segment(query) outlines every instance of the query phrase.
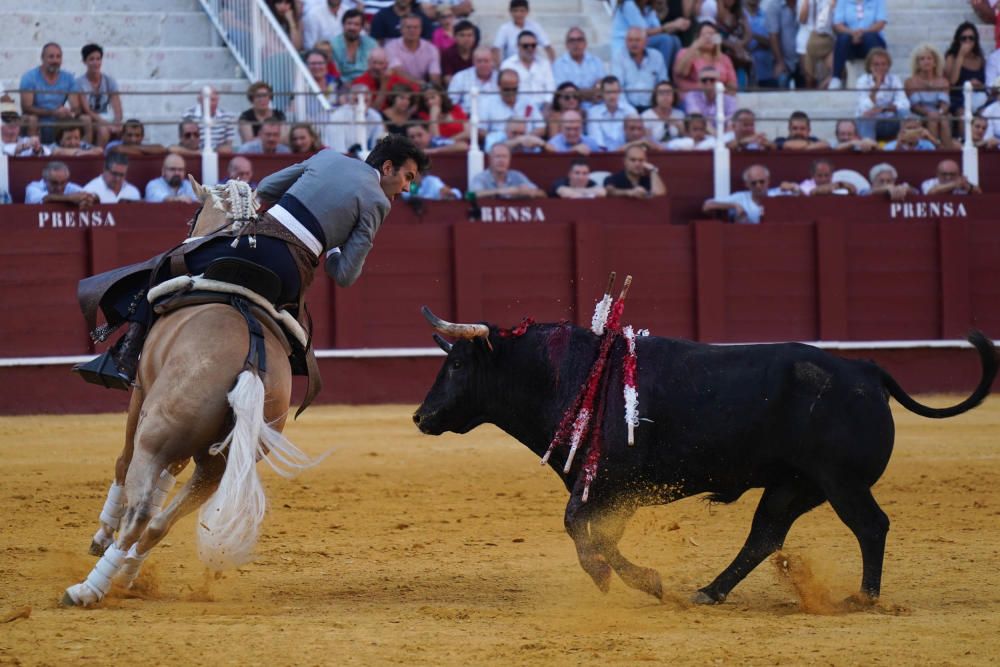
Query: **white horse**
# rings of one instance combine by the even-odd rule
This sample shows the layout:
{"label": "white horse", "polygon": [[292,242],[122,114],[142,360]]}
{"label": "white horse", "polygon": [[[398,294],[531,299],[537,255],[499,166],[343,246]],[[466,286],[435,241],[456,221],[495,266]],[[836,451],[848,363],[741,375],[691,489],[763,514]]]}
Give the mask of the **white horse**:
{"label": "white horse", "polygon": [[[227,304],[215,303],[181,308],[157,319],[144,345],[128,413],[125,446],[116,466],[115,479],[101,514],[101,525],[91,545],[91,553],[102,556],[84,581],[66,588],[63,605],[87,606],[102,600],[115,580],[131,586],[150,551],[182,516],[202,507],[198,528],[200,559],[217,571],[249,561],[265,513],[266,497],[255,468],[257,459],[264,458],[286,478],[316,463],[281,435],[289,408],[292,383],[288,345],[279,332],[263,326],[268,371],[244,370],[250,339],[247,322],[236,309]],[[203,206],[191,236],[206,234],[255,215],[254,195],[243,182],[206,189],[191,179]],[[163,504],[175,481],[174,476],[193,458],[194,473],[163,511]]]}

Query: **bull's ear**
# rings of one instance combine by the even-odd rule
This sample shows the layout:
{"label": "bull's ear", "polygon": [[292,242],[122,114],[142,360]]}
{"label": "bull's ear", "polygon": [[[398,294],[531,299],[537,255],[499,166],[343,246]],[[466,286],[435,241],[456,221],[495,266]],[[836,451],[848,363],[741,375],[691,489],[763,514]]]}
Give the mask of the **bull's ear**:
{"label": "bull's ear", "polygon": [[451,352],[452,344],[445,340],[443,337],[436,333],[435,332],[432,336],[434,340],[437,344],[446,354]]}

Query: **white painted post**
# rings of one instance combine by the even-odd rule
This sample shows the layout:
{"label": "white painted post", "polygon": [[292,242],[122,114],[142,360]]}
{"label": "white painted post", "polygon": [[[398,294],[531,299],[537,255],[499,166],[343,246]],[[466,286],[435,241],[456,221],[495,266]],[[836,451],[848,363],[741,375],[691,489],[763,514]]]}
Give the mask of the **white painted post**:
{"label": "white painted post", "polygon": [[[12,197],[14,196],[10,193],[9,170],[9,166],[8,157],[4,151],[0,150],[0,193],[6,193]],[[0,88],[0,98],[7,94],[6,93],[5,89]]]}
{"label": "white painted post", "polygon": [[361,149],[359,156],[362,160],[366,159],[370,151],[368,145],[368,136],[366,94],[360,91],[355,94],[354,117],[355,142],[360,145]]}
{"label": "white painted post", "polygon": [[467,158],[467,184],[470,185],[474,176],[482,172],[485,167],[485,157],[483,152],[480,147],[478,134],[479,128],[479,96],[480,92],[478,86],[474,85],[470,91],[470,103],[469,126],[470,131],[469,148]]}
{"label": "white painted post", "polygon": [[730,196],[730,153],[722,139],[725,132],[725,88],[721,82],[716,82],[715,86],[716,92],[716,141],[714,151],[713,169],[714,191],[714,200]]}
{"label": "white painted post", "polygon": [[974,144],[972,137],[972,99],[973,91],[971,81],[966,81],[963,86],[964,100],[964,139],[962,153],[962,168],[963,174],[973,185],[979,185],[978,150]]}
{"label": "white painted post", "polygon": [[251,44],[249,45],[252,56],[252,63],[250,64],[253,71],[252,76],[252,80],[262,80],[262,53],[264,48],[261,25],[260,7],[255,3],[250,3],[251,21]]}
{"label": "white painted post", "polygon": [[212,128],[214,121],[211,111],[211,99],[212,89],[209,85],[202,88],[202,137],[203,145],[201,157],[202,165],[202,184],[206,186],[212,186],[218,183],[219,170],[218,165],[218,155],[214,149],[212,142]]}

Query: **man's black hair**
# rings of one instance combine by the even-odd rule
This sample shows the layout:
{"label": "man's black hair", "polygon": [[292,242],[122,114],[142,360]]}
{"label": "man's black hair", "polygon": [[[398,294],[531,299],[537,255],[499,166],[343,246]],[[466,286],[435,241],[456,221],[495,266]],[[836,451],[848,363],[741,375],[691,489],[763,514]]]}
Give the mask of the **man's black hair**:
{"label": "man's black hair", "polygon": [[347,21],[354,18],[359,18],[364,19],[364,14],[359,10],[353,8],[346,11],[342,17],[342,24],[346,24],[346,20]]}
{"label": "man's black hair", "polygon": [[89,43],[82,47],[81,52],[82,60],[84,63],[91,53],[98,52],[103,57],[104,53],[103,49],[99,44]]}
{"label": "man's black hair", "polygon": [[118,164],[128,166],[129,162],[129,158],[126,154],[115,151],[112,151],[106,155],[104,169],[110,170],[113,165]]}
{"label": "man's black hair", "polygon": [[529,9],[528,0],[511,0],[509,4],[509,10],[516,8],[522,8]]}
{"label": "man's black hair", "polygon": [[379,170],[386,160],[390,161],[395,169],[400,169],[408,159],[412,159],[416,165],[419,172],[424,173],[429,169],[430,161],[428,157],[423,151],[416,147],[410,139],[402,135],[394,134],[389,134],[379,141],[366,158],[366,163]]}

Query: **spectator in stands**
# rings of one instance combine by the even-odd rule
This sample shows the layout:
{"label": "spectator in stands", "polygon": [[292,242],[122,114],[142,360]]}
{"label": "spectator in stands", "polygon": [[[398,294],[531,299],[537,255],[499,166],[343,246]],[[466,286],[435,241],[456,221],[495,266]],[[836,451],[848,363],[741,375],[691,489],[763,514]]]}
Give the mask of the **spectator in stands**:
{"label": "spectator in stands", "polygon": [[486,137],[484,143],[484,148],[488,154],[493,145],[504,143],[512,153],[537,153],[549,149],[545,141],[540,136],[527,132],[527,124],[525,120],[517,118],[511,118],[506,121],[503,130],[490,132]]}
{"label": "spectator in stands", "polygon": [[730,150],[744,150],[755,151],[768,150],[774,147],[764,132],[757,132],[755,125],[755,114],[750,110],[745,108],[735,111],[732,120],[732,131],[726,133],[720,140],[727,144]]}
{"label": "spectator in stands", "polygon": [[475,10],[471,0],[423,0],[420,4],[422,11],[432,20],[437,17],[442,8],[446,7],[450,9],[457,17],[464,18],[468,17]]}
{"label": "spectator in stands", "polygon": [[886,0],[848,0],[835,3],[833,29],[835,36],[833,77],[829,88],[836,89],[842,88],[845,77],[845,65],[848,60],[864,58],[868,69],[868,57],[873,49],[878,48],[884,50],[888,47],[881,33],[887,21]]}
{"label": "spectator in stands", "polygon": [[[337,92],[339,84],[336,78],[329,71],[327,54],[317,49],[311,49],[304,54],[305,63],[313,80],[321,92],[329,99],[333,99]],[[316,98],[312,95],[306,95],[306,113],[309,117],[315,115],[317,110],[309,107],[309,101]]]}
{"label": "spectator in stands", "polygon": [[79,96],[81,116],[89,116],[91,132],[85,139],[101,147],[120,134],[123,114],[118,84],[111,76],[102,73],[103,48],[96,44],[88,44],[81,48],[82,59],[86,69],[85,73],[75,79],[75,89]]}
{"label": "spectator in stands", "polygon": [[[684,100],[684,109],[687,114],[697,113],[711,119],[715,119],[717,112],[717,100],[716,84],[719,80],[719,71],[715,68],[710,66],[702,69],[699,75],[701,89],[689,91]],[[723,94],[723,112],[725,117],[728,121],[735,113],[737,106],[737,100],[735,95]]]}
{"label": "spectator in stands", "polygon": [[312,124],[303,122],[292,125],[289,135],[289,142],[292,153],[299,154],[311,154],[322,150],[324,146],[318,134]]}
{"label": "spectator in stands", "polygon": [[606,65],[601,59],[587,51],[587,40],[585,32],[578,27],[573,26],[567,32],[565,41],[566,51],[553,62],[553,79],[560,88],[563,83],[570,82],[580,91],[584,102],[588,104],[597,100],[597,88],[601,80],[607,73]]}
{"label": "spectator in stands", "polygon": [[[370,92],[366,86],[356,82],[351,88],[347,103],[336,109],[330,117],[330,123],[323,130],[324,143],[331,149],[343,153],[356,154],[362,150],[371,150],[382,136],[386,133],[382,114],[366,103],[365,128],[359,128],[355,118],[355,108],[361,96],[370,96]],[[404,83],[403,89],[409,91]]]}
{"label": "spectator in stands", "polygon": [[579,111],[583,115],[580,90],[571,82],[565,81],[558,86],[550,104],[546,111],[546,128],[545,137],[553,137],[561,131],[561,117],[564,111]]}
{"label": "spectator in stands", "polygon": [[413,122],[406,126],[406,136],[419,148],[429,155],[445,153],[466,151],[468,148],[468,143],[463,140],[458,141],[438,136],[432,136],[425,124]]}
{"label": "spectator in stands", "polygon": [[105,153],[117,152],[132,156],[149,155],[161,155],[168,150],[160,144],[145,143],[145,128],[141,121],[135,118],[126,120],[123,125],[121,139],[109,142],[105,148]]}
{"label": "spectator in stands", "polygon": [[498,76],[499,95],[484,96],[481,100],[480,114],[481,122],[480,132],[484,134],[502,129],[509,118],[516,118],[525,120],[528,125],[528,132],[540,136],[544,133],[545,127],[541,113],[538,106],[524,99],[518,94],[519,82],[518,74],[514,70],[504,69]]}
{"label": "spectator in stands", "polygon": [[906,183],[897,183],[898,174],[894,167],[887,163],[879,163],[872,167],[869,173],[870,188],[861,192],[862,195],[885,195],[892,201],[903,201],[908,196],[920,194],[918,190]]}
{"label": "spectator in stands", "polygon": [[855,121],[850,119],[842,119],[837,122],[835,129],[835,140],[832,146],[835,150],[844,151],[866,152],[878,149],[878,144],[873,140],[861,137],[857,131],[857,125]]}
{"label": "spectator in stands", "polygon": [[433,137],[442,137],[457,140],[469,139],[469,129],[467,125],[468,117],[462,108],[453,104],[449,97],[445,95],[442,89],[434,84],[426,84],[417,102],[417,119],[427,122],[427,127]]}
{"label": "spectator in stands", "polygon": [[666,67],[669,72],[681,47],[680,39],[676,35],[672,34],[661,24],[658,16],[651,6],[651,0],[617,0],[612,16],[611,55],[612,62],[627,49],[627,32],[634,27],[644,31],[650,48],[656,50],[661,56]]}
{"label": "spectator in stands", "polygon": [[528,18],[530,8],[527,0],[510,0],[509,9],[511,20],[502,24],[498,29],[493,44],[494,59],[497,64],[502,63],[508,59],[519,54],[518,43],[522,32],[529,31],[534,35],[537,42],[545,51],[549,62],[555,61],[555,53],[547,34],[541,25],[532,19]]}
{"label": "spectator in stands", "polygon": [[562,112],[560,121],[561,129],[560,133],[550,138],[547,145],[549,150],[555,152],[575,152],[585,156],[600,151],[602,147],[593,139],[583,134],[583,117],[580,111],[569,110]]}
{"label": "spectator in stands", "polygon": [[392,4],[381,9],[372,17],[369,33],[379,44],[384,46],[388,40],[402,37],[402,19],[411,14],[418,16],[421,21],[421,38],[430,41],[433,36],[433,24],[421,10],[419,6],[415,6],[412,0],[395,0]]}
{"label": "spectator in stands", "polygon": [[126,154],[117,151],[106,154],[103,173],[84,185],[84,191],[95,194],[102,204],[112,204],[124,201],[140,201],[142,197],[138,189],[126,181],[129,159]]}
{"label": "spectator in stands", "polygon": [[944,75],[951,87],[950,102],[950,111],[956,115],[962,115],[964,107],[963,85],[967,81],[971,82],[974,90],[972,104],[973,112],[987,103],[986,83],[986,60],[980,44],[978,29],[970,22],[963,22],[956,30],[952,41],[945,54]]}
{"label": "spectator in stands", "polygon": [[[994,137],[1000,139],[1000,99],[989,104],[978,111],[976,115],[980,115],[988,121],[987,136]],[[993,82],[994,95],[1000,90],[1000,80]]]}
{"label": "spectator in stands", "polygon": [[642,145],[646,150],[661,149],[662,145],[658,142],[655,142],[648,137],[644,123],[639,115],[640,114],[634,113],[627,114],[623,122],[623,131],[625,142],[621,148],[624,152],[630,147],[634,145]]}
{"label": "spectator in stands", "polygon": [[618,78],[625,92],[625,99],[640,112],[648,108],[649,96],[657,82],[668,79],[668,70],[661,54],[657,51],[647,48],[645,30],[638,27],[628,28],[626,35],[626,51],[617,53],[612,59],[611,73]]}
{"label": "spectator in stands", "polygon": [[78,185],[70,181],[70,169],[65,163],[58,161],[52,161],[47,164],[43,170],[41,179],[28,184],[25,195],[24,204],[61,203],[69,204],[82,208],[88,208],[100,202],[96,194],[85,191]]}
{"label": "spectator in stands", "polygon": [[[742,0],[721,0],[717,3],[716,22],[719,33],[723,38],[721,46],[722,52],[729,57],[737,73],[738,84],[741,89],[745,89],[751,81],[753,62],[748,48],[752,35],[748,16],[744,9]],[[770,6],[780,7],[784,0],[775,0]]]}
{"label": "spectator in stands", "polygon": [[237,180],[245,182],[251,185],[251,187],[256,187],[256,183],[253,179],[253,171],[252,164],[249,159],[242,155],[234,155],[230,160],[227,169],[227,180]]}
{"label": "spectator in stands", "polygon": [[32,149],[33,145],[42,146],[38,137],[23,137],[21,117],[14,102],[13,98],[5,94],[0,99],[0,137],[2,137],[3,152],[9,156],[15,156],[26,150]]}
{"label": "spectator in stands", "polygon": [[483,47],[478,47],[473,53],[473,66],[458,72],[453,76],[448,86],[449,96],[453,103],[461,107],[467,114],[470,110],[469,103],[471,90],[474,86],[480,91],[479,106],[481,117],[485,101],[495,96],[499,91],[497,80],[498,76],[490,49]]}
{"label": "spectator in stands", "polygon": [[475,25],[468,21],[462,20],[455,25],[454,32],[454,43],[441,51],[441,67],[443,84],[447,86],[458,72],[474,66],[473,55],[477,45],[477,35]]}
{"label": "spectator in stands", "polygon": [[368,56],[368,69],[354,80],[354,85],[365,86],[371,93],[370,99],[372,107],[380,111],[386,109],[389,104],[390,91],[400,85],[404,85],[414,92],[420,89],[407,79],[394,72],[389,71],[389,60],[385,51],[381,48],[374,48]]}
{"label": "spectator in stands", "polygon": [[924,181],[921,185],[921,192],[926,195],[942,195],[949,194],[954,195],[981,194],[982,192],[978,185],[971,183],[961,171],[957,162],[946,158],[937,164],[935,177]]}
{"label": "spectator in stands", "polygon": [[923,126],[919,116],[912,114],[902,120],[897,138],[885,144],[884,151],[932,151],[938,149],[940,141]]}
{"label": "spectator in stands", "polygon": [[890,72],[892,61],[887,51],[876,47],[869,51],[865,64],[866,73],[858,79],[856,87],[859,91],[856,113],[858,132],[863,137],[879,141],[883,141],[898,134],[899,120],[911,111],[901,78]]}
{"label": "spectator in stands", "polygon": [[708,123],[706,118],[699,114],[690,114],[685,118],[684,125],[685,135],[671,139],[663,145],[668,150],[706,150],[714,148],[716,142],[715,137],[710,135],[708,131]]}
{"label": "spectator in stands", "polygon": [[502,71],[509,69],[517,72],[519,79],[519,96],[527,101],[536,105],[541,109],[547,105],[551,95],[556,89],[550,62],[536,53],[539,41],[534,33],[528,30],[524,30],[518,35],[517,42],[518,53],[504,60],[501,66]]}
{"label": "spectator in stands", "polygon": [[621,87],[617,78],[613,76],[606,76],[601,82],[602,103],[594,106],[588,113],[588,126],[587,134],[604,150],[614,151],[621,147],[625,142],[623,122],[627,114],[637,112],[629,103],[620,100]]}
{"label": "spectator in stands", "polygon": [[799,68],[800,54],[805,52],[804,44],[800,52],[797,38],[800,26],[796,0],[772,0],[765,8],[771,50],[774,61],[773,75],[779,87],[784,88],[788,87],[790,81],[801,83]]}
{"label": "spectator in stands", "polygon": [[456,19],[455,14],[449,6],[443,6],[440,10],[436,10],[434,19],[436,22],[436,26],[433,32],[431,42],[440,52],[442,52],[455,44],[455,23]]}
{"label": "spectator in stands", "polygon": [[186,178],[186,164],[184,158],[179,155],[170,154],[166,156],[163,163],[160,177],[150,181],[146,186],[145,193],[145,201],[151,203],[175,202],[194,203],[198,201],[190,183]]}
{"label": "spectator in stands", "polygon": [[951,145],[951,124],[948,117],[950,102],[948,92],[949,83],[942,74],[942,56],[932,45],[922,44],[914,49],[911,56],[911,76],[905,80],[904,86],[910,105],[911,111],[924,119],[927,128],[938,140],[946,145]]}
{"label": "spectator in stands", "polygon": [[550,195],[555,197],[571,199],[585,199],[607,197],[607,191],[604,187],[591,179],[591,170],[585,158],[575,158],[570,164],[568,175],[556,180],[550,190]]}
{"label": "spectator in stands", "polygon": [[316,42],[313,49],[320,51],[326,56],[327,62],[327,74],[335,80],[340,81],[341,78],[339,70],[334,59],[333,49],[331,41],[323,39]]}
{"label": "spectator in stands", "polygon": [[67,125],[59,128],[57,135],[57,145],[51,152],[52,155],[63,156],[98,156],[104,154],[104,150],[82,140],[83,130],[80,125]]}
{"label": "spectator in stands", "polygon": [[720,50],[721,37],[713,23],[703,23],[699,25],[697,37],[688,48],[682,49],[677,55],[673,68],[673,80],[682,97],[689,91],[700,88],[699,74],[705,67],[713,67],[719,72],[720,78],[729,93],[735,93],[737,89],[737,77],[732,61]]}
{"label": "spectator in stands", "polygon": [[609,197],[647,198],[657,196],[663,196],[667,195],[667,189],[659,175],[658,168],[647,161],[647,151],[645,146],[637,144],[627,147],[624,153],[624,169],[608,176],[603,183]]}
{"label": "spectator in stands", "polygon": [[[994,39],[996,44],[1000,46],[1000,12],[997,11],[997,0],[970,0],[969,4],[981,21],[994,27]],[[988,82],[994,81],[996,77],[989,77],[985,80]]]}
{"label": "spectator in stands", "polygon": [[274,16],[296,50],[300,52],[303,48],[303,36],[296,12],[295,3],[291,0],[266,0],[268,6]]}
{"label": "spectator in stands", "polygon": [[257,137],[263,121],[267,119],[272,118],[282,121],[286,120],[285,114],[280,110],[272,108],[273,94],[273,88],[267,83],[263,81],[257,81],[248,87],[246,97],[252,106],[239,116],[239,132],[242,142],[246,143]]}
{"label": "spectator in stands", "polygon": [[62,49],[58,44],[51,42],[43,46],[41,56],[42,65],[26,72],[20,79],[20,100],[23,119],[27,126],[29,135],[40,135],[42,144],[54,143],[56,124],[78,118],[83,125],[87,135],[90,131],[90,117],[82,114],[76,93],[76,83],[71,73],[62,70]]}
{"label": "spectator in stands", "polygon": [[975,116],[972,121],[972,132],[971,130],[973,144],[980,150],[994,150],[1000,147],[1000,138],[988,134],[988,130],[991,122],[982,116]]}
{"label": "spectator in stands", "polygon": [[191,121],[182,121],[178,127],[178,143],[167,148],[168,152],[186,157],[199,157],[201,153],[201,137],[200,128],[197,122]]}
{"label": "spectator in stands", "polygon": [[770,176],[769,171],[764,165],[756,164],[747,168],[743,173],[742,178],[747,190],[739,191],[721,199],[710,199],[705,202],[702,209],[706,213],[722,212],[727,214],[729,220],[739,223],[759,224],[764,211],[764,206],[768,197],[785,195],[797,192],[799,185],[792,183],[783,183],[779,188],[769,188]]}
{"label": "spectator in stands", "polygon": [[392,89],[388,98],[388,105],[382,112],[382,118],[387,132],[391,134],[405,134],[405,128],[413,119],[416,113],[416,95],[407,84],[397,84]]}
{"label": "spectator in stands", "polygon": [[829,159],[819,159],[813,161],[810,167],[810,178],[799,184],[799,194],[814,196],[837,194],[848,194],[853,195],[857,194],[857,187],[851,182],[840,180],[834,180],[834,165]]}
{"label": "spectator in stands", "polygon": [[694,38],[694,32],[696,28],[696,2],[685,0],[652,0],[651,9],[656,16],[665,33],[677,36],[682,46],[688,46]]}
{"label": "spectator in stands", "polygon": [[369,55],[378,45],[375,40],[362,32],[364,20],[364,14],[357,9],[348,9],[342,17],[343,32],[331,39],[331,44],[334,60],[340,72],[343,83],[349,85],[364,73],[369,64]]}
{"label": "spectator in stands", "polygon": [[545,198],[545,193],[526,177],[522,172],[510,169],[511,157],[511,151],[504,143],[498,143],[489,150],[489,167],[472,178],[468,189],[480,198],[495,197],[507,199],[522,198]]}
{"label": "spectator in stands", "polygon": [[775,140],[775,148],[782,150],[804,151],[815,150],[825,150],[830,148],[828,142],[821,140],[815,136],[811,135],[811,122],[808,114],[802,111],[794,111],[790,116],[788,122],[788,137],[780,137]]}
{"label": "spectator in stands", "polygon": [[996,49],[987,57],[985,71],[985,82],[988,88],[991,88],[992,98],[996,97],[997,82],[1000,81],[1000,49]]}
{"label": "spectator in stands", "polygon": [[284,122],[276,118],[267,118],[261,125],[257,138],[245,143],[237,151],[242,154],[263,154],[267,155],[280,154],[287,154],[292,152],[288,145],[282,142],[282,136],[284,132]]}
{"label": "spectator in stands", "polygon": [[308,50],[315,48],[317,43],[322,40],[331,40],[341,33],[343,17],[349,9],[341,0],[326,0],[323,4],[316,3],[312,8],[306,11],[302,20],[303,32],[303,40],[302,47]]}
{"label": "spectator in stands", "polygon": [[803,53],[800,47],[801,69],[806,87],[825,89],[829,87],[833,74],[835,38],[833,27],[833,19],[835,0],[799,0],[799,23],[808,35]]}
{"label": "spectator in stands", "polygon": [[388,40],[384,48],[389,61],[390,71],[418,86],[428,81],[441,85],[441,75],[440,53],[434,45],[420,36],[422,25],[420,17],[412,14],[402,18],[401,23],[402,37]]}
{"label": "spectator in stands", "polygon": [[207,138],[215,151],[222,153],[231,153],[236,131],[237,116],[219,106],[219,92],[213,88],[209,88],[209,113],[212,118],[211,136],[206,137],[205,124],[203,117],[203,95],[199,94],[198,103],[184,112],[183,119],[196,121],[199,125],[202,147],[203,148]]}

